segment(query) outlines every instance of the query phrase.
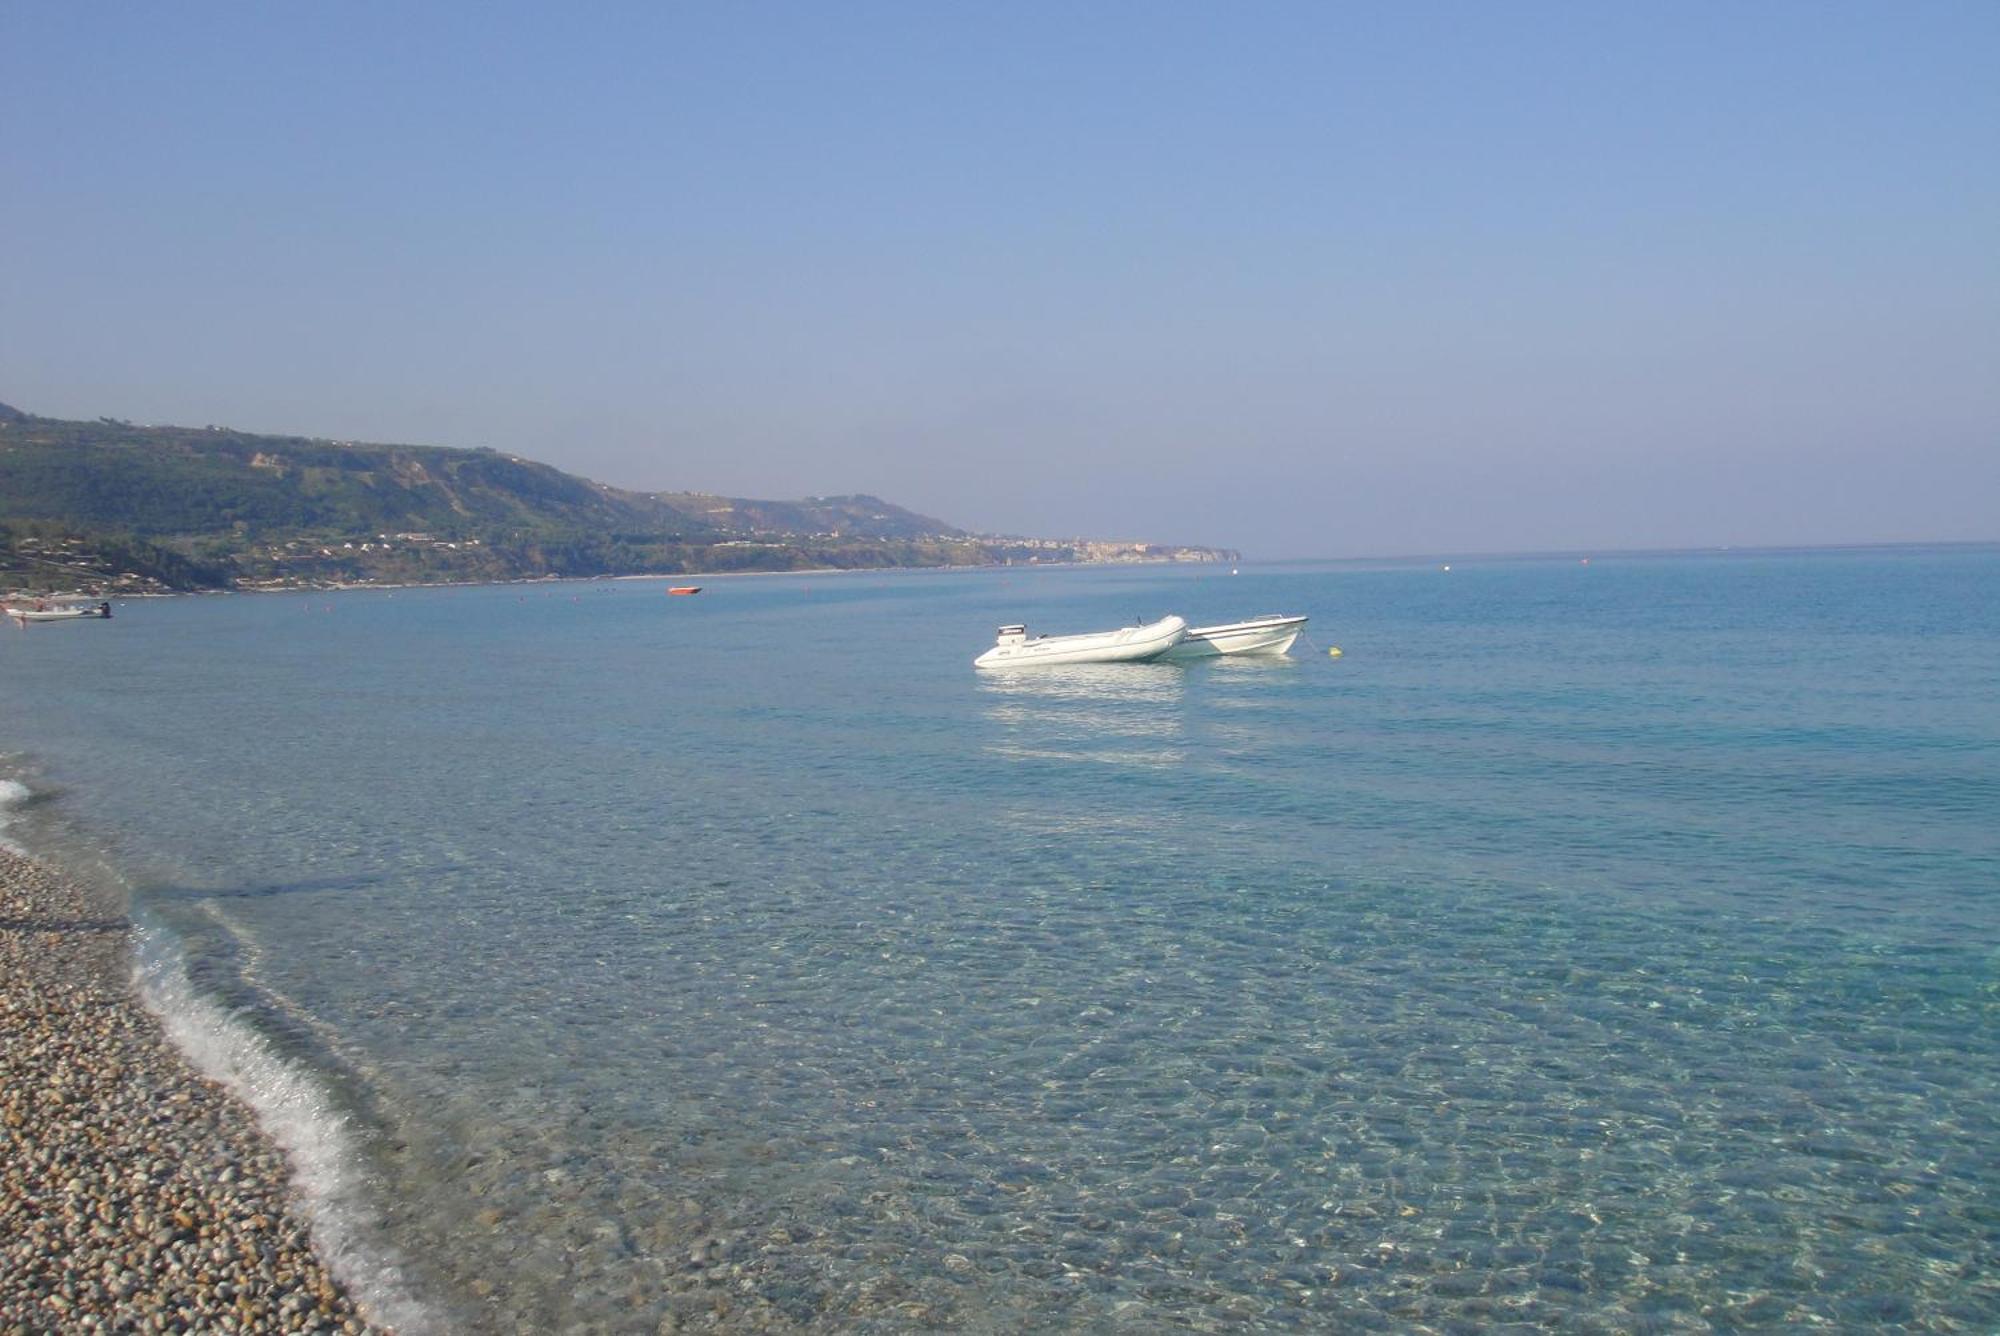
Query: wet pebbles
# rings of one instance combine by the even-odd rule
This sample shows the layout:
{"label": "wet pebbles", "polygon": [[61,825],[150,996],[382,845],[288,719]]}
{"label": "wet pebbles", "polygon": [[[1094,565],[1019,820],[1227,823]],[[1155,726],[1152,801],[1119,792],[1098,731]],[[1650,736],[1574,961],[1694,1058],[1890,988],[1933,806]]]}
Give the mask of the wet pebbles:
{"label": "wet pebbles", "polygon": [[193,1074],[131,990],[127,923],[41,865],[0,848],[0,1333],[59,1331],[182,1332],[359,1332],[373,1330],[315,1256],[306,1227],[287,1201],[287,1167],[282,1155],[260,1136],[248,1111],[219,1087]]}

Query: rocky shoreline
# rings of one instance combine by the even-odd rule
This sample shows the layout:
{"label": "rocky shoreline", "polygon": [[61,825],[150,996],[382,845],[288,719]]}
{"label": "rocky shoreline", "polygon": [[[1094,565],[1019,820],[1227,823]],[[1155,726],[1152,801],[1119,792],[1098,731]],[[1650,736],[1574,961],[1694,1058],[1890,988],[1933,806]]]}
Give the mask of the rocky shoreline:
{"label": "rocky shoreline", "polygon": [[178,1332],[365,1332],[385,1330],[366,1320],[314,1251],[307,1226],[289,1200],[287,1163],[236,1098],[192,1070],[133,991],[129,922],[47,867],[0,847],[0,1334],[61,1331]]}

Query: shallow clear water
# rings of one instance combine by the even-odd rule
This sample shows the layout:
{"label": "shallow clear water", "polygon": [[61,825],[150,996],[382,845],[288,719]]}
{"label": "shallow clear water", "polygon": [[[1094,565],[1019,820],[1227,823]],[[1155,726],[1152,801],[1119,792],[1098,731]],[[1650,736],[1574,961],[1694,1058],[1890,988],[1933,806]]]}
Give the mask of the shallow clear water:
{"label": "shallow clear water", "polygon": [[[11,805],[6,838],[109,864],[130,887],[154,947],[181,953],[193,988],[321,1082],[363,1209],[343,1220],[359,1251],[387,1249],[440,1325],[492,1330],[652,1329],[661,1319],[870,1327],[1482,1328],[1509,1321],[1618,1331],[1812,1323],[1989,1331],[2000,1314],[2000,550],[1958,549],[1541,562],[994,572],[726,579],[685,600],[650,582],[176,600],[122,606],[114,622],[0,636],[0,773],[54,800]],[[1314,617],[1291,659],[975,674],[995,623],[1087,630],[1171,611],[1205,622],[1280,610]]]}

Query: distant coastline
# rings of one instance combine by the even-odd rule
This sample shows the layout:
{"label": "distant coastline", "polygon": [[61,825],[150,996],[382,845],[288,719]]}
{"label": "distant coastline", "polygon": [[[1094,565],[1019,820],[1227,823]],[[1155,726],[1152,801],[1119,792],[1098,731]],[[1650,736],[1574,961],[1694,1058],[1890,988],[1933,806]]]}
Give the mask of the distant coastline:
{"label": "distant coastline", "polygon": [[689,492],[630,492],[494,450],[372,444],[195,428],[38,418],[0,404],[0,591],[129,596],[146,593],[427,586],[615,576],[675,576],[827,570],[1240,561],[1236,550],[1147,541],[976,534],[863,493],[773,502]]}

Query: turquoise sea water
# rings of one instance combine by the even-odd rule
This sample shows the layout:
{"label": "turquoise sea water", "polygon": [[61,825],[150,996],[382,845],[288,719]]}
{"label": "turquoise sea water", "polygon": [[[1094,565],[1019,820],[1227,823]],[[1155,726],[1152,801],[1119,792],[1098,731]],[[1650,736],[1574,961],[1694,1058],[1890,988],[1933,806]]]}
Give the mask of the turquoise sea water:
{"label": "turquoise sea water", "polygon": [[[715,580],[694,600],[645,582],[171,600],[120,605],[115,621],[0,635],[0,833],[130,888],[160,999],[191,1045],[250,1044],[250,1092],[293,1139],[346,1270],[410,1329],[652,1331],[662,1323],[904,1329],[1689,1330],[1818,1325],[1988,1332],[2000,1324],[2000,548],[1428,564],[916,573]],[[1004,620],[1062,633],[1172,612],[1204,622],[1280,610],[1314,618],[1290,659],[979,674],[969,664]]]}

